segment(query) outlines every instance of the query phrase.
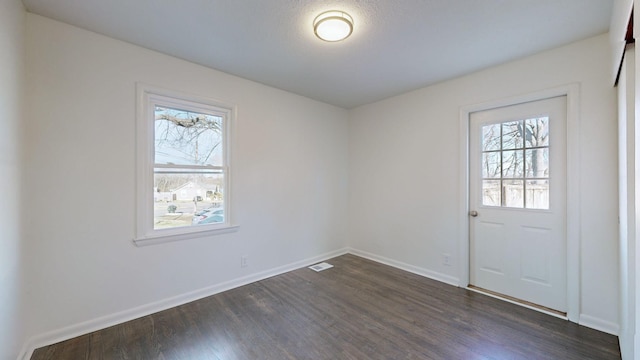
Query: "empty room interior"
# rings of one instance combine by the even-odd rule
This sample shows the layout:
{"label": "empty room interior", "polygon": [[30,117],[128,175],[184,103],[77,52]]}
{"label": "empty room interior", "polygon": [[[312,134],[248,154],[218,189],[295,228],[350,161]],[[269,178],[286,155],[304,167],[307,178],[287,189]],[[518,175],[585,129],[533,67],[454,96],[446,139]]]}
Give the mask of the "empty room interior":
{"label": "empty room interior", "polygon": [[166,0],[0,0],[0,278],[0,359],[521,359],[640,359],[640,280],[637,276],[640,190],[640,139],[637,68],[633,0],[414,1]]}

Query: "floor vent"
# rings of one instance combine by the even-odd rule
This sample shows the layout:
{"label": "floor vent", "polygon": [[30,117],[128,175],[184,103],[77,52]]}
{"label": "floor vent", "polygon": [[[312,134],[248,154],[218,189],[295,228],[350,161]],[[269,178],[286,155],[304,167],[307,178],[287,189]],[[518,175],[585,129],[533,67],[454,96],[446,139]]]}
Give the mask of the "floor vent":
{"label": "floor vent", "polygon": [[334,266],[328,263],[324,262],[322,263],[316,264],[309,267],[311,269],[317,272],[319,272],[333,267]]}

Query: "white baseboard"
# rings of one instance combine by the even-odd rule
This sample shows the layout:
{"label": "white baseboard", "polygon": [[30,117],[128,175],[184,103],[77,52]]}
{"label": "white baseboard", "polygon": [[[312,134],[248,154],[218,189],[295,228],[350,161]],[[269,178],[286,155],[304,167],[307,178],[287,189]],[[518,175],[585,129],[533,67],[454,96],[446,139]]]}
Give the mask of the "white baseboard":
{"label": "white baseboard", "polygon": [[355,255],[390,266],[425,277],[458,287],[460,282],[459,278],[412,265],[371,253],[365,251],[349,248],[348,252]]}
{"label": "white baseboard", "polygon": [[[331,258],[349,253],[438,281],[454,286],[459,287],[459,278],[412,265],[371,253],[351,248],[345,248],[271,269],[197,290],[116,313],[108,315],[38,335],[28,339],[17,360],[29,360],[35,349],[119,324],[200,299],[297,269],[311,265]],[[581,313],[578,324],[614,335],[618,335],[620,325]]]}
{"label": "white baseboard", "polygon": [[[371,253],[365,251],[349,248],[347,253],[349,253],[397,268],[435,280],[439,281],[458,287],[460,282],[459,278],[440,273],[411,265],[391,259]],[[585,314],[581,314],[579,318],[578,324],[587,327],[613,335],[618,336],[620,330],[618,324],[604,320]],[[522,305],[517,303],[515,304]]]}
{"label": "white baseboard", "polygon": [[634,359],[634,334],[629,332],[631,331],[623,331],[622,326],[620,330],[618,336],[621,355],[621,359],[625,360],[628,359]]}
{"label": "white baseboard", "polygon": [[585,314],[581,314],[578,323],[583,326],[588,327],[600,331],[613,335],[618,336],[620,331],[619,324],[611,322]]}
{"label": "white baseboard", "polygon": [[317,256],[267,270],[183,294],[112,314],[90,320],[34,336],[27,341],[20,355],[17,360],[29,360],[36,349],[109,327],[181,305],[229,290],[304,267],[348,253],[348,249],[344,248]]}

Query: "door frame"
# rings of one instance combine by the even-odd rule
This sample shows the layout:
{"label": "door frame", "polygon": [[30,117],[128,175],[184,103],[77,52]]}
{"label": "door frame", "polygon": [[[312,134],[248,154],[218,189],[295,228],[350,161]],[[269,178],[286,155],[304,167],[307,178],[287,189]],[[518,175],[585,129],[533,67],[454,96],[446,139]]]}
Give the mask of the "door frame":
{"label": "door frame", "polygon": [[460,281],[459,286],[464,288],[468,287],[470,276],[470,222],[469,213],[470,209],[469,186],[469,155],[470,113],[481,111],[561,96],[566,96],[567,107],[566,130],[566,158],[567,174],[566,208],[567,280],[567,319],[575,323],[579,323],[580,295],[580,186],[579,176],[580,170],[579,133],[579,84],[576,83],[517,96],[494,100],[472,105],[468,105],[460,107],[460,201],[459,205],[461,222],[461,229],[459,239],[459,267]]}

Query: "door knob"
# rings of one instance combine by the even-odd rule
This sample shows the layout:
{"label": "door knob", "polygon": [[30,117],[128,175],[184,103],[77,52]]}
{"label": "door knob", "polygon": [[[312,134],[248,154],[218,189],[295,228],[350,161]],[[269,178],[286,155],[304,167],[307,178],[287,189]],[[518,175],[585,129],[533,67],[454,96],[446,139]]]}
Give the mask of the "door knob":
{"label": "door knob", "polygon": [[469,215],[473,217],[477,217],[478,216],[478,212],[474,210],[472,211],[471,212],[470,210]]}

